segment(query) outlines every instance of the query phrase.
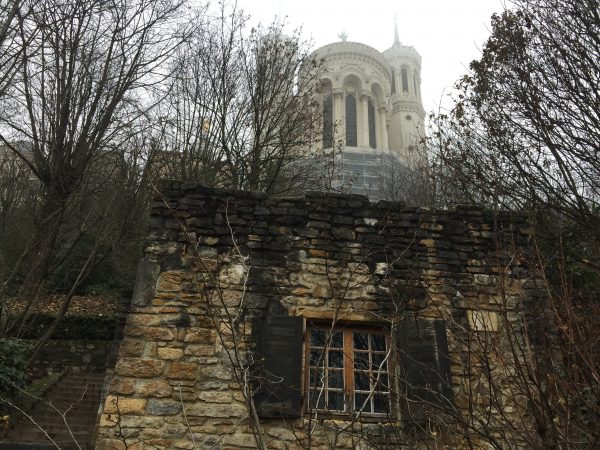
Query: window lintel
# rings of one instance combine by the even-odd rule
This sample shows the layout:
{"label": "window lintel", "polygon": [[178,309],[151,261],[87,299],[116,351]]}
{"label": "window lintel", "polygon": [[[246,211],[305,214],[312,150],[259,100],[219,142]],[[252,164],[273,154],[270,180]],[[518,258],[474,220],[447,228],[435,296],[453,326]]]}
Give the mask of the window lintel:
{"label": "window lintel", "polygon": [[363,312],[357,312],[350,309],[327,310],[325,309],[305,309],[298,311],[296,315],[304,317],[306,319],[321,321],[327,321],[330,323],[334,321],[342,323],[354,323],[358,324],[362,323],[366,325],[375,326],[382,326],[382,320],[381,316],[367,311]]}

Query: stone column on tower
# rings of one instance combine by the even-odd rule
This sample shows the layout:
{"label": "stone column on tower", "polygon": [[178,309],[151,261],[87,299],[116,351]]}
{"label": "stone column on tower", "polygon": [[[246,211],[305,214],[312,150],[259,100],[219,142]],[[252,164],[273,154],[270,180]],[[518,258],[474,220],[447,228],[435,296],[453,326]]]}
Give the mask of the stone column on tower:
{"label": "stone column on tower", "polygon": [[340,128],[344,125],[343,116],[344,118],[343,99],[343,88],[333,88],[333,117],[335,129],[334,130],[334,139],[340,136],[342,131]]}
{"label": "stone column on tower", "polygon": [[361,96],[361,112],[362,110],[361,116],[360,127],[362,136],[359,142],[359,146],[365,147],[369,147],[369,141],[368,108],[368,103],[369,97],[364,91]]}
{"label": "stone column on tower", "polygon": [[389,149],[387,127],[387,109],[385,104],[380,104],[378,108],[380,136],[381,136],[380,141],[379,147],[386,150]]}

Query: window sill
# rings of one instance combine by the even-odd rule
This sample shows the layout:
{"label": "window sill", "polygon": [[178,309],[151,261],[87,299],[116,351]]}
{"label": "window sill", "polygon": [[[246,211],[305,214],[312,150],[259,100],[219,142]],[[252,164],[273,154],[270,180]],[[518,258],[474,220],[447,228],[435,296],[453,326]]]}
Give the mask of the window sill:
{"label": "window sill", "polygon": [[[399,422],[397,418],[384,414],[364,413],[358,416],[347,413],[332,412],[324,410],[318,410],[317,412],[320,419],[350,422],[348,421],[357,421],[363,423],[392,423]],[[314,413],[304,410],[304,418],[310,418],[314,417]]]}

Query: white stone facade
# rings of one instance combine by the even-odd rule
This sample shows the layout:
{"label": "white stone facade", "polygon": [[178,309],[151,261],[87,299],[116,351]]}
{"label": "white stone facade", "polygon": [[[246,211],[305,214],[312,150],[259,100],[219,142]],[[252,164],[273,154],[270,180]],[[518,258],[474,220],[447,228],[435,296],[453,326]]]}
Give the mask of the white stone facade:
{"label": "white stone facade", "polygon": [[323,144],[324,148],[341,145],[342,151],[341,187],[351,193],[368,195],[372,200],[391,197],[383,187],[385,183],[385,172],[391,165],[409,169],[421,161],[420,152],[425,114],[422,104],[420,88],[421,57],[413,47],[401,45],[396,34],[394,45],[382,53],[363,43],[341,41],[326,45],[316,50],[313,55],[316,59],[324,61],[325,69],[321,77],[321,90],[324,117]]}

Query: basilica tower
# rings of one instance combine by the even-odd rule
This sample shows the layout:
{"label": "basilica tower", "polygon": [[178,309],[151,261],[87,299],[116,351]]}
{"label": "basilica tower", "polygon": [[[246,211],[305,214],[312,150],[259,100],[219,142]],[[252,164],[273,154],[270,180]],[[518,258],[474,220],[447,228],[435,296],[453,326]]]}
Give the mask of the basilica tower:
{"label": "basilica tower", "polygon": [[341,36],[342,41],[326,45],[316,50],[313,55],[316,59],[325,61],[325,70],[321,77],[321,92],[323,108],[323,145],[326,149],[341,142],[340,175],[339,188],[348,192],[368,195],[371,201],[391,197],[386,188],[391,166],[397,173],[392,174],[398,179],[419,159],[419,142],[422,136],[425,114],[422,104],[420,90],[421,57],[413,47],[401,45],[396,27],[394,44],[383,53],[365,44],[346,41],[345,36]]}

